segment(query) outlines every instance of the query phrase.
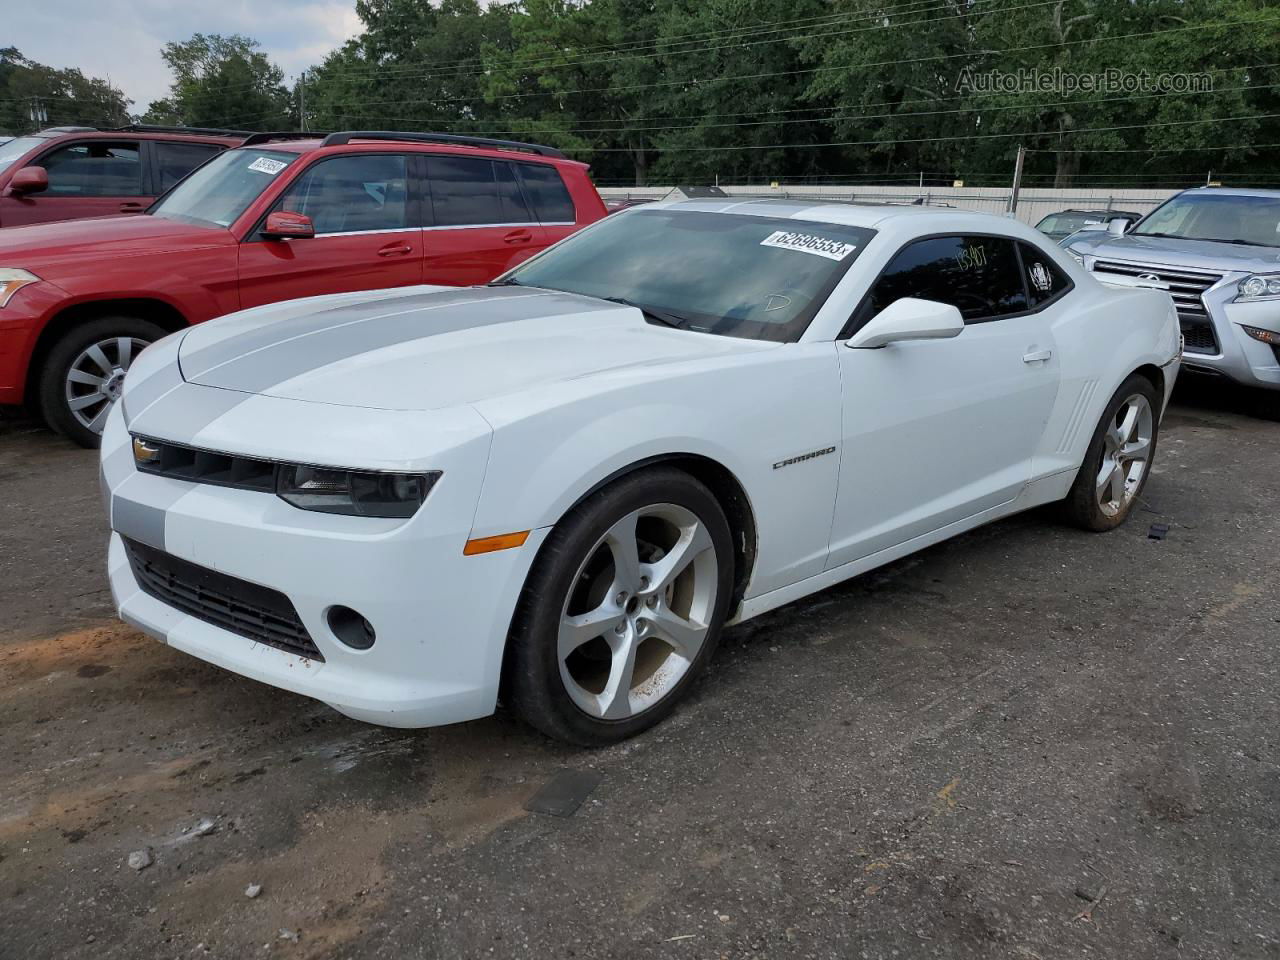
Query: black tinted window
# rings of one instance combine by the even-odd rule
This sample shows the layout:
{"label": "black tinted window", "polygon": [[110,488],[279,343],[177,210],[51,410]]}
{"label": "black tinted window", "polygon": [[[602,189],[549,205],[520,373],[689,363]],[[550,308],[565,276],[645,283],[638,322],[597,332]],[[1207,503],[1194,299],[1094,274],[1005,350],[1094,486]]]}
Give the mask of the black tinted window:
{"label": "black tinted window", "polygon": [[155,146],[155,152],[160,191],[165,191],[188,174],[192,170],[220,151],[219,147],[209,144],[170,142],[157,142]]}
{"label": "black tinted window", "polygon": [[921,240],[908,245],[893,258],[859,310],[858,327],[898,299],[910,297],[952,304],[958,308],[966,322],[977,322],[1027,310],[1029,306],[1013,241],[1001,238],[974,236],[954,236]]}
{"label": "black tinted window", "polygon": [[553,166],[542,164],[518,164],[526,191],[537,217],[542,223],[572,223],[576,221],[576,211],[569,193],[558,171]]}
{"label": "black tinted window", "polygon": [[1033,306],[1038,306],[1055,298],[1071,286],[1071,282],[1054,262],[1030,244],[1022,243],[1020,247],[1027,288]]}
{"label": "black tinted window", "polygon": [[405,156],[365,154],[340,157],[322,161],[303,173],[282,198],[280,209],[305,214],[312,219],[317,233],[342,233],[397,229],[409,226],[406,175],[406,160]]}
{"label": "black tinted window", "polygon": [[503,217],[501,222],[514,223],[530,222],[534,219],[527,205],[513,166],[508,163],[496,162],[493,164],[498,192],[502,203]]}
{"label": "black tinted window", "polygon": [[47,195],[97,197],[138,196],[143,194],[140,157],[137,143],[92,142],[70,145],[53,151],[36,162],[47,170],[49,181]]}
{"label": "black tinted window", "polygon": [[461,226],[529,222],[532,218],[525,204],[517,181],[509,164],[465,157],[432,156],[427,158],[427,173],[436,226]]}

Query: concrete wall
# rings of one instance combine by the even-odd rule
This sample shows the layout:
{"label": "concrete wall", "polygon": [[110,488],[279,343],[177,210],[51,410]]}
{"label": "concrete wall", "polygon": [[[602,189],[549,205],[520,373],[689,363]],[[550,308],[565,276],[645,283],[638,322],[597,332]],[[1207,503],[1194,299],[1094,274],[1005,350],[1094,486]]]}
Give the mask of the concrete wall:
{"label": "concrete wall", "polygon": [[[719,188],[731,195],[873,202],[911,202],[923,196],[928,202],[949,204],[955,207],[1003,215],[1007,209],[1010,190],[990,188],[914,188],[823,185],[813,186],[786,186],[775,189],[764,186],[723,186]],[[1018,219],[1033,225],[1045,215],[1068,208],[1111,209],[1125,210],[1145,214],[1178,191],[1156,190],[1029,189],[1021,191],[1017,212]],[[676,187],[614,188],[600,188],[601,195],[606,198],[678,198]]]}

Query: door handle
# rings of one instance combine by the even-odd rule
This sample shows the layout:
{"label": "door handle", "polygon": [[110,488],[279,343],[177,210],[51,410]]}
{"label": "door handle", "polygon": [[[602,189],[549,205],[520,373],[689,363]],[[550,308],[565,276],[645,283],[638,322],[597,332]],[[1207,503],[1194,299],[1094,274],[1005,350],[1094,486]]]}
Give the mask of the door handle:
{"label": "door handle", "polygon": [[529,242],[532,238],[532,234],[526,230],[519,230],[506,234],[503,239],[505,243],[512,244]]}
{"label": "door handle", "polygon": [[1023,362],[1029,364],[1048,361],[1052,356],[1052,351],[1049,349],[1038,350],[1028,353],[1023,356]]}
{"label": "door handle", "polygon": [[378,255],[384,257],[406,255],[412,252],[413,248],[409,245],[401,244],[384,246],[378,250]]}

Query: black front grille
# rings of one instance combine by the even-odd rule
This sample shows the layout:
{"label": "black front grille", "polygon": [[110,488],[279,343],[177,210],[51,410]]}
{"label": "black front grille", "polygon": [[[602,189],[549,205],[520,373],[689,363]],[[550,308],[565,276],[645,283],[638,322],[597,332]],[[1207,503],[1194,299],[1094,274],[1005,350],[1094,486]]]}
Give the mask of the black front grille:
{"label": "black front grille", "polygon": [[163,603],[227,631],[312,660],[324,660],[291,602],[283,593],[191,563],[139,542],[125,539],[126,551],[136,579],[143,591]]}
{"label": "black front grille", "polygon": [[[137,436],[135,440],[135,465],[139,471],[193,482],[265,492],[274,492],[276,464],[268,460],[207,451],[169,442]],[[140,459],[137,454],[138,441],[150,449],[152,460]]]}
{"label": "black front grille", "polygon": [[1166,285],[1177,309],[1188,351],[1206,354],[1218,354],[1220,350],[1211,320],[1202,298],[1204,292],[1222,280],[1222,274],[1187,268],[1126,262],[1098,260],[1093,263],[1093,271],[1132,277],[1144,277],[1153,276]]}

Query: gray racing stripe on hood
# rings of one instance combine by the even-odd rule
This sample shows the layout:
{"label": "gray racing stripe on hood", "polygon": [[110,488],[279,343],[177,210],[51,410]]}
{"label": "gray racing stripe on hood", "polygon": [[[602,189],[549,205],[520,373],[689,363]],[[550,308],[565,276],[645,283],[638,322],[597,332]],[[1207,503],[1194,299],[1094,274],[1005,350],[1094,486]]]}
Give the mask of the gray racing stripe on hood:
{"label": "gray racing stripe on hood", "polygon": [[253,399],[251,394],[230,390],[184,383],[166,402],[152,405],[129,422],[130,433],[162,440],[167,439],[189,441],[218,419],[239,405]]}
{"label": "gray racing stripe on hood", "polygon": [[[256,351],[333,328],[339,328],[402,313],[424,313],[464,303],[500,301],[514,297],[524,299],[537,293],[514,288],[492,288],[481,291],[463,287],[449,292],[434,291],[406,297],[372,299],[312,310],[286,319],[266,322],[243,333],[221,339],[205,347],[193,346],[180,353],[181,374],[191,381],[228,362],[244,357]],[[199,341],[198,335],[187,342]]]}
{"label": "gray racing stripe on hood", "polygon": [[587,298],[549,292],[526,293],[522,295],[490,299],[475,299],[474,292],[468,300],[429,304],[390,312],[384,311],[371,315],[359,315],[340,323],[328,323],[283,340],[275,341],[206,369],[203,374],[187,373],[197,383],[215,379],[218,386],[250,393],[262,393],[281,383],[351,357],[426,338],[498,324],[601,311],[601,303]]}
{"label": "gray racing stripe on hood", "polygon": [[126,425],[131,427],[132,421],[141,414],[157,400],[183,383],[181,372],[176,363],[167,363],[140,381],[126,380],[126,392],[122,400]]}

